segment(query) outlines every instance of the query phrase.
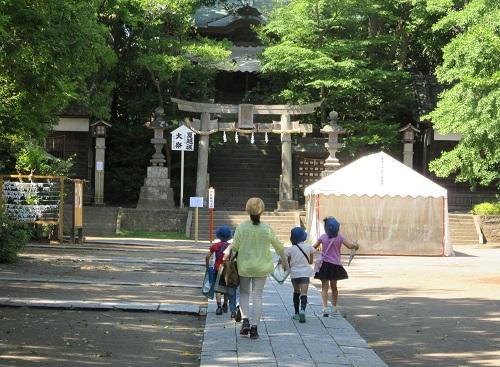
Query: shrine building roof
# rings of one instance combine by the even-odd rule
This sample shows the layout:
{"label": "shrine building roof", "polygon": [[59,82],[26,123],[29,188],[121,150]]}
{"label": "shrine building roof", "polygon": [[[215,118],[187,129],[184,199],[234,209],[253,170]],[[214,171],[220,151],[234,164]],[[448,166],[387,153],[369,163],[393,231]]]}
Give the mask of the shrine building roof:
{"label": "shrine building roof", "polygon": [[273,8],[273,4],[272,0],[229,0],[222,3],[217,3],[212,6],[203,6],[197,9],[194,15],[195,24],[199,28],[223,28],[228,27],[235,22],[243,20],[250,21],[261,24],[266,22],[267,20],[264,14]]}

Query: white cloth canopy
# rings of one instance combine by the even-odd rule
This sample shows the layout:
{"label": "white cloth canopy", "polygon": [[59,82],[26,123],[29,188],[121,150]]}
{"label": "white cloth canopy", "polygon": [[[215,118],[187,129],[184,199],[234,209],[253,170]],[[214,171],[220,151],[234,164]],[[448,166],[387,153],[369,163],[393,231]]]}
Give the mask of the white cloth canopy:
{"label": "white cloth canopy", "polygon": [[453,251],[448,241],[447,193],[445,189],[383,152],[365,156],[351,163],[332,174],[305,188],[307,219],[307,228],[309,235],[309,241],[314,242],[323,231],[322,219],[327,216],[335,216],[341,224],[341,233],[347,238],[360,240],[360,253],[371,254],[424,255],[452,255]]}

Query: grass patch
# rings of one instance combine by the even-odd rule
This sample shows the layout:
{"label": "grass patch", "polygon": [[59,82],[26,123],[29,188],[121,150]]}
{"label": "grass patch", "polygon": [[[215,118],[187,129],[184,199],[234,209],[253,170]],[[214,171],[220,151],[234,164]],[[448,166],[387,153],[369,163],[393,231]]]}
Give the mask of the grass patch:
{"label": "grass patch", "polygon": [[143,231],[133,230],[121,229],[117,236],[118,237],[140,238],[159,239],[187,240],[184,232],[165,232]]}

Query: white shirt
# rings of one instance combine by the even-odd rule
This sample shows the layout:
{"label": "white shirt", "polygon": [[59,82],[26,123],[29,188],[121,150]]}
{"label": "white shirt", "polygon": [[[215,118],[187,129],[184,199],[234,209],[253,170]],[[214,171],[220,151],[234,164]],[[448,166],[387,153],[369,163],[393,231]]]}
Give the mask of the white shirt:
{"label": "white shirt", "polygon": [[285,248],[285,256],[290,258],[290,278],[310,277],[314,275],[314,271],[306,258],[303,254],[298,247],[299,246],[310,259],[313,252],[314,251],[312,246],[308,244],[302,242],[302,243]]}

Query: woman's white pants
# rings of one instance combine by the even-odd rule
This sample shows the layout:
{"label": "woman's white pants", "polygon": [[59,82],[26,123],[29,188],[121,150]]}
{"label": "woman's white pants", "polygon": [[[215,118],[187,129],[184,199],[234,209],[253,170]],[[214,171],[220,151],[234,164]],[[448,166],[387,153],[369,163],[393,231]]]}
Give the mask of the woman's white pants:
{"label": "woman's white pants", "polygon": [[[240,305],[242,316],[242,318],[248,318],[250,322],[250,325],[259,325],[262,313],[262,301],[263,291],[266,281],[267,277],[240,277]],[[252,295],[252,309],[253,313],[250,313],[250,292]]]}

